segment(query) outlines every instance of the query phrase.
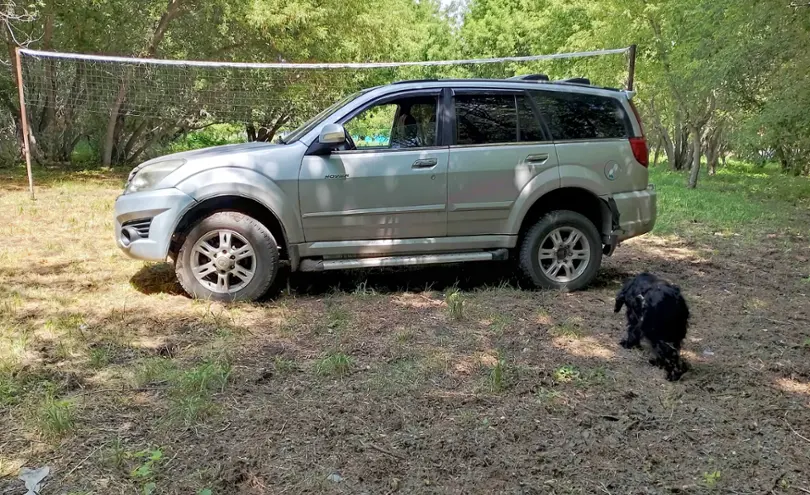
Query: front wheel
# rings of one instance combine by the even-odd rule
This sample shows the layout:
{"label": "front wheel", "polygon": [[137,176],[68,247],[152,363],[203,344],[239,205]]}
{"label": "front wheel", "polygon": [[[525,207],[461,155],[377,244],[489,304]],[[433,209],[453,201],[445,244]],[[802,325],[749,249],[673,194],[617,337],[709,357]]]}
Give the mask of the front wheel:
{"label": "front wheel", "polygon": [[528,231],[523,239],[520,250],[519,262],[522,273],[536,286],[542,288],[570,290],[579,290],[588,285],[595,277],[601,264],[602,250],[601,238],[596,228],[588,218],[576,212],[565,210],[558,210],[546,214],[533,226]]}
{"label": "front wheel", "polygon": [[178,254],[175,269],[178,280],[187,293],[195,298],[219,301],[253,301],[265,294],[276,277],[279,265],[278,246],[273,236],[265,226],[253,218],[237,212],[217,212],[201,220],[187,234]]}

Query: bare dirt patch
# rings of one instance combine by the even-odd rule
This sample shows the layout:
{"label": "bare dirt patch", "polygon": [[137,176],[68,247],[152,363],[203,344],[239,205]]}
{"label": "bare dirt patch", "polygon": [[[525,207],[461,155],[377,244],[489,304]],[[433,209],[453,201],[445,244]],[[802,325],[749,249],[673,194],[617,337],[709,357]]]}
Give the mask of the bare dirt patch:
{"label": "bare dirt patch", "polygon": [[[3,190],[0,213],[5,222],[0,242],[0,330],[3,364],[0,374],[0,471],[0,493],[24,493],[15,479],[17,467],[49,465],[53,471],[42,493],[142,493],[153,484],[158,493],[385,493],[787,493],[810,490],[810,310],[806,238],[776,234],[745,244],[717,236],[692,242],[652,236],[629,242],[606,262],[591,290],[570,294],[519,290],[501,263],[399,271],[297,276],[279,297],[258,304],[227,306],[191,301],[180,293],[167,266],[130,262],[117,252],[111,241],[111,206],[119,184],[102,181],[44,187],[36,204],[26,202],[24,191]],[[622,279],[644,269],[669,277],[683,286],[694,314],[685,352],[694,369],[678,383],[668,383],[642,352],[619,348],[623,317],[612,313],[612,299]],[[453,287],[461,289],[461,316],[448,310],[445,294]],[[67,411],[68,424],[53,415]]]}

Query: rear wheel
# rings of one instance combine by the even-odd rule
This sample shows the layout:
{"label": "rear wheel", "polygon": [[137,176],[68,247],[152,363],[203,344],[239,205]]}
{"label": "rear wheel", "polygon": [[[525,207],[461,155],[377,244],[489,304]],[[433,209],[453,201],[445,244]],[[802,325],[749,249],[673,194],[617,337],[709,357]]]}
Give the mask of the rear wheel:
{"label": "rear wheel", "polygon": [[601,238],[597,229],[589,219],[578,213],[566,210],[559,210],[548,213],[529,229],[523,239],[520,250],[519,262],[522,273],[537,287],[570,290],[578,290],[588,285],[595,277],[601,264],[602,250]]}
{"label": "rear wheel", "polygon": [[188,294],[195,298],[222,301],[251,301],[259,298],[266,293],[276,276],[279,266],[279,255],[277,243],[268,229],[254,218],[235,212],[219,212],[206,217],[196,224],[186,236],[178,254],[175,271],[179,281]]}

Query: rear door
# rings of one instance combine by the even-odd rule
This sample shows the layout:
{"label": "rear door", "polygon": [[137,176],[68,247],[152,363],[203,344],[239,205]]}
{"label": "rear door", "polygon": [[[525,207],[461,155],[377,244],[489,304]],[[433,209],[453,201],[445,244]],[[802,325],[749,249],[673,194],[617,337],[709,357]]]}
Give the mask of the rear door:
{"label": "rear door", "polygon": [[448,169],[448,236],[508,234],[507,221],[512,207],[526,184],[540,174],[546,173],[550,180],[559,182],[556,151],[550,137],[544,128],[528,95],[522,91],[480,90],[456,89],[453,96],[454,117],[451,125],[454,130]]}
{"label": "rear door", "polygon": [[618,99],[610,96],[584,93],[538,90],[531,92],[534,101],[546,120],[555,141],[560,164],[563,187],[581,187],[601,195],[647,189],[648,170],[636,161],[629,140],[633,133],[632,123],[624,107]]}

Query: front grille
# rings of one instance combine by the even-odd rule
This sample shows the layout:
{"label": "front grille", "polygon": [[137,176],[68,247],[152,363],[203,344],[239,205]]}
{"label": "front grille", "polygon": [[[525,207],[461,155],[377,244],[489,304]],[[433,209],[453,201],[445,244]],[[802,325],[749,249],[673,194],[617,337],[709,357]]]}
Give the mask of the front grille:
{"label": "front grille", "polygon": [[124,223],[122,227],[131,227],[135,229],[141,238],[148,238],[152,219],[151,218],[147,219],[141,219],[129,221]]}

